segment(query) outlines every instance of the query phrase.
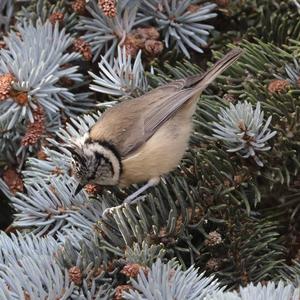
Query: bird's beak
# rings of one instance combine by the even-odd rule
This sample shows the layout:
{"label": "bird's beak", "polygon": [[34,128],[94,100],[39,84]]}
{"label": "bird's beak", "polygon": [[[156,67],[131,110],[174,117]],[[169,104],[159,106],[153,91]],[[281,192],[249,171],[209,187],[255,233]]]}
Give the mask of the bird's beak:
{"label": "bird's beak", "polygon": [[75,196],[83,189],[84,185],[83,185],[80,183],[79,183],[76,189],[74,194]]}

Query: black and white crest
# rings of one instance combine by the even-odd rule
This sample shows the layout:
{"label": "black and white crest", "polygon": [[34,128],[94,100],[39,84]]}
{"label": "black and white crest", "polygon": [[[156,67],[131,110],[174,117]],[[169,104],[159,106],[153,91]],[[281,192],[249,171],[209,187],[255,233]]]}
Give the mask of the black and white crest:
{"label": "black and white crest", "polygon": [[119,181],[120,176],[122,169],[120,156],[114,146],[107,142],[93,141],[87,137],[80,146],[80,144],[74,144],[74,146],[69,149],[72,154],[73,161],[72,164],[72,168],[73,174],[78,181],[79,181],[80,185],[76,191],[79,192],[84,185],[88,183],[93,183],[101,185],[117,185]]}

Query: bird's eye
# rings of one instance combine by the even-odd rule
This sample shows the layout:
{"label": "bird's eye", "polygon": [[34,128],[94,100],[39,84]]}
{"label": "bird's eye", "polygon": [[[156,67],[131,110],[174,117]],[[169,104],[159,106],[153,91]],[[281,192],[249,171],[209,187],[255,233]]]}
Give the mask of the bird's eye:
{"label": "bird's eye", "polygon": [[80,169],[80,163],[77,161],[73,159],[72,162],[72,166],[73,168],[77,173]]}

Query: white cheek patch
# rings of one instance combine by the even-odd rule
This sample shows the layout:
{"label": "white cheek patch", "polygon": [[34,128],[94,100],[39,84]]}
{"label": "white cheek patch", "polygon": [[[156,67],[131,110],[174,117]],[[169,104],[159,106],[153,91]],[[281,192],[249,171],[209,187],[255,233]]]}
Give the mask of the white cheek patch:
{"label": "white cheek patch", "polygon": [[83,151],[86,155],[90,156],[94,155],[95,152],[97,152],[101,154],[107,159],[111,162],[114,173],[114,175],[112,178],[112,180],[116,183],[118,183],[120,175],[121,168],[120,167],[120,163],[118,159],[115,155],[111,150],[106,148],[101,145],[96,143],[91,143],[93,144],[85,144],[83,150]]}

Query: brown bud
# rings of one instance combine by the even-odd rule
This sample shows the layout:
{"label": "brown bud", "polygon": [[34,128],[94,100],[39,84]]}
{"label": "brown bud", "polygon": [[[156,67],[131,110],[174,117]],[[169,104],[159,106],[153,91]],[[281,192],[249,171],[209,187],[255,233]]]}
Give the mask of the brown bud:
{"label": "brown bud", "polygon": [[236,100],[234,95],[226,93],[225,95],[224,93],[223,99],[228,102],[230,103],[234,103],[235,101]]}
{"label": "brown bud", "polygon": [[125,265],[122,270],[121,273],[127,276],[127,277],[136,278],[140,271],[143,271],[147,276],[148,270],[148,268],[139,264],[135,263],[128,263],[130,264]]}
{"label": "brown bud", "polygon": [[100,190],[101,189],[100,186],[93,184],[86,184],[84,188],[87,193],[91,195],[96,195]]}
{"label": "brown bud", "polygon": [[62,76],[59,80],[59,82],[62,86],[66,87],[69,87],[73,85],[74,83],[75,82],[71,79],[65,76],[63,78]]}
{"label": "brown bud", "polygon": [[90,44],[83,40],[84,39],[78,38],[74,40],[73,45],[73,49],[74,51],[79,53],[83,56],[85,60],[90,61],[92,58],[92,52]]}
{"label": "brown bud", "polygon": [[[132,35],[128,35],[125,40],[122,46],[123,47],[125,47],[126,53],[129,56],[134,57],[136,56],[138,52],[141,47],[141,41],[137,39]],[[142,44],[143,46],[143,43]]]}
{"label": "brown bud", "polygon": [[14,80],[14,76],[12,74],[8,73],[6,74],[0,75],[0,101],[2,101],[10,97],[10,93],[12,89],[12,85]]}
{"label": "brown bud", "polygon": [[162,42],[161,41],[151,40],[147,40],[145,43],[145,49],[148,54],[152,56],[157,56],[161,54],[164,48],[164,46]]}
{"label": "brown bud", "polygon": [[218,271],[220,267],[220,263],[219,263],[218,259],[214,258],[210,258],[207,262],[206,264],[206,268],[210,270],[211,271]]}
{"label": "brown bud", "polygon": [[222,236],[217,231],[213,231],[209,233],[208,237],[205,241],[205,245],[211,247],[216,246],[222,243]]}
{"label": "brown bud", "polygon": [[22,139],[21,143],[23,146],[27,146],[34,145],[39,141],[42,135],[45,131],[45,116],[43,107],[39,105],[33,112],[34,123],[29,122],[26,132],[25,136]]}
{"label": "brown bud", "polygon": [[158,40],[160,36],[160,35],[158,31],[155,27],[145,27],[141,28],[137,28],[133,33],[136,38],[147,40]]}
{"label": "brown bud", "polygon": [[6,43],[2,40],[0,40],[0,49],[6,48]]}
{"label": "brown bud", "polygon": [[24,106],[25,105],[28,103],[28,93],[25,91],[20,91],[16,92],[13,92],[11,93],[12,97],[16,103],[17,102],[20,105]]}
{"label": "brown bud", "polygon": [[115,293],[113,299],[114,300],[120,300],[124,299],[123,296],[123,292],[127,291],[125,292],[127,292],[134,288],[130,285],[120,285],[116,287]]}
{"label": "brown bud", "polygon": [[51,172],[51,174],[56,175],[56,176],[63,175],[65,173],[64,170],[56,166]]}
{"label": "brown bud", "polygon": [[47,156],[45,152],[43,151],[45,150],[39,150],[37,153],[37,158],[41,160],[46,160],[47,158]]}
{"label": "brown bud", "polygon": [[64,14],[61,12],[56,12],[52,13],[49,17],[49,20],[52,25],[55,25],[56,21],[57,22],[61,25],[63,24],[64,20]]}
{"label": "brown bud", "polygon": [[75,13],[82,15],[85,13],[86,1],[87,0],[77,0],[73,1],[72,5],[72,9],[73,9]]}
{"label": "brown bud", "polygon": [[25,290],[24,293],[24,299],[27,300],[32,300],[28,292],[28,291]]}
{"label": "brown bud", "polygon": [[81,285],[82,281],[82,274],[80,268],[76,266],[74,266],[70,268],[68,272],[69,274],[70,280],[73,282],[77,285]]}
{"label": "brown bud", "polygon": [[111,18],[116,16],[116,4],[115,0],[99,0],[98,3],[103,12],[106,16]]}
{"label": "brown bud", "polygon": [[271,81],[268,86],[268,91],[271,93],[280,93],[286,91],[289,85],[289,82],[286,80],[276,79]]}
{"label": "brown bud", "polygon": [[24,191],[24,187],[22,179],[19,173],[16,172],[16,170],[12,168],[7,168],[3,173],[3,179],[6,184],[9,188],[12,193],[15,194],[18,192],[22,192]]}
{"label": "brown bud", "polygon": [[199,222],[203,217],[204,216],[204,212],[202,208],[196,207],[195,207],[193,211],[192,208],[188,208],[188,214],[190,221],[191,224],[195,224]]}

